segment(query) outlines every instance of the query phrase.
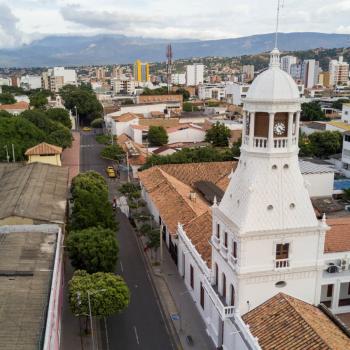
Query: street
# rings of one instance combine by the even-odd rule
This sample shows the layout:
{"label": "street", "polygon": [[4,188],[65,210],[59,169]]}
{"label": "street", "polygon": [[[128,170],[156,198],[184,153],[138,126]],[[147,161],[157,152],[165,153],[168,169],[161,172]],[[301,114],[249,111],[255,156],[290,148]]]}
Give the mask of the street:
{"label": "street", "polygon": [[[176,349],[168,332],[165,320],[152,282],[143,255],[138,246],[135,234],[127,218],[119,212],[116,214],[119,222],[119,231],[117,234],[117,238],[119,245],[119,258],[116,272],[124,278],[130,290],[131,296],[131,301],[129,307],[123,312],[108,319],[107,324],[109,348],[114,350],[132,350],[136,349],[153,350],[165,350]],[[112,162],[105,160],[100,157],[100,152],[103,147],[95,141],[94,134],[90,133],[88,134],[82,133],[81,138],[81,160],[80,171],[94,170],[105,176],[105,167]],[[114,197],[117,185],[116,180],[112,180],[108,179],[110,195],[110,199]]]}

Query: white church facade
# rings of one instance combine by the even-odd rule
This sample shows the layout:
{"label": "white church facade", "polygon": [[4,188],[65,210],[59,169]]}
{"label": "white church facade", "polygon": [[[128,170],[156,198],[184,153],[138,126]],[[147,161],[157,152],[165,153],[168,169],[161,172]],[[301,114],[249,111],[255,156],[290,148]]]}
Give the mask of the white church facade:
{"label": "white church facade", "polygon": [[230,182],[220,203],[215,202],[211,209],[212,232],[209,243],[211,247],[211,261],[209,266],[198,252],[193,241],[187,236],[185,227],[179,223],[176,236],[178,269],[206,324],[207,330],[216,346],[225,349],[260,349],[259,341],[253,336],[244,320],[244,315],[280,292],[314,305],[325,303],[333,313],[350,312],[350,246],[334,249],[331,242],[326,242],[326,235],[330,228],[324,215],[323,220],[317,220],[305,182],[300,171],[298,159],[298,140],[300,113],[301,109],[297,85],[289,75],[280,69],[279,51],[275,48],[271,53],[270,67],[255,79],[244,102],[244,125],[240,158],[236,170],[230,174]]}

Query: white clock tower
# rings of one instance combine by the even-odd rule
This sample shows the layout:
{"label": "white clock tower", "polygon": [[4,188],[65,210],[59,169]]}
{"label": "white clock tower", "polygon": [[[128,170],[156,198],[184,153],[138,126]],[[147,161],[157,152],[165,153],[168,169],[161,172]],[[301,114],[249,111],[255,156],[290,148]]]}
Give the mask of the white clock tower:
{"label": "white clock tower", "polygon": [[228,304],[234,305],[242,314],[257,306],[278,292],[284,292],[313,304],[317,304],[320,298],[318,282],[322,265],[321,257],[323,250],[326,225],[317,221],[298,163],[298,141],[300,110],[299,92],[296,84],[288,74],[280,69],[280,52],[275,48],[271,53],[270,66],[254,80],[244,101],[244,126],[242,138],[241,155],[237,168],[230,178],[230,183],[220,204],[213,206],[212,267],[213,274],[212,283],[217,285],[218,291]]}

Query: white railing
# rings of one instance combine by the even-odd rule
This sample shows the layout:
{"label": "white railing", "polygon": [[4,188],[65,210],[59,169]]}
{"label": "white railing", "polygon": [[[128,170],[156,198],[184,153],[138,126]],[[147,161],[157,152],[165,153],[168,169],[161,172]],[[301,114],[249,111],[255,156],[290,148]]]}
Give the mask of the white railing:
{"label": "white railing", "polygon": [[249,136],[245,136],[243,140],[245,145],[249,145]]}
{"label": "white railing", "polygon": [[224,306],[224,305],[220,299],[220,298],[213,288],[209,281],[205,278],[203,279],[204,285],[204,287],[208,294],[210,298],[213,302],[216,308],[220,314],[222,319],[230,318],[233,317],[235,308],[232,306]]}
{"label": "white railing", "polygon": [[254,137],[253,140],[253,147],[256,148],[267,148],[268,143],[268,139],[263,137]]}
{"label": "white railing", "polygon": [[213,235],[211,240],[212,242],[212,243],[216,249],[220,249],[220,238],[215,235]]}
{"label": "white railing", "polygon": [[287,148],[288,146],[288,138],[277,138],[279,139],[274,139],[274,148]]}
{"label": "white railing", "polygon": [[293,145],[297,145],[298,143],[297,137],[293,137],[292,139],[292,143]]}
{"label": "white railing", "polygon": [[275,259],[275,269],[285,269],[290,267],[289,259],[288,258],[286,259]]}

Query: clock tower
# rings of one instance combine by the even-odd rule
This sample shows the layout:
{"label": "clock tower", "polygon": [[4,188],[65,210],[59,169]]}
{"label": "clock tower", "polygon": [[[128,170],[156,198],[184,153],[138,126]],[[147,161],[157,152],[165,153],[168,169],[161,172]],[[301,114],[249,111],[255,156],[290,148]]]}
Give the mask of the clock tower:
{"label": "clock tower", "polygon": [[229,185],[220,204],[213,206],[212,262],[213,282],[217,287],[220,294],[225,297],[228,303],[234,304],[238,311],[244,313],[257,306],[279,292],[284,292],[307,302],[315,304],[319,303],[318,282],[322,268],[322,255],[326,225],[317,221],[308,192],[299,168],[298,153],[299,120],[301,107],[298,87],[290,75],[280,69],[280,51],[276,48],[271,52],[269,68],[258,76],[253,82],[244,101],[244,122],[242,138],[241,155],[235,172],[231,174]]}

